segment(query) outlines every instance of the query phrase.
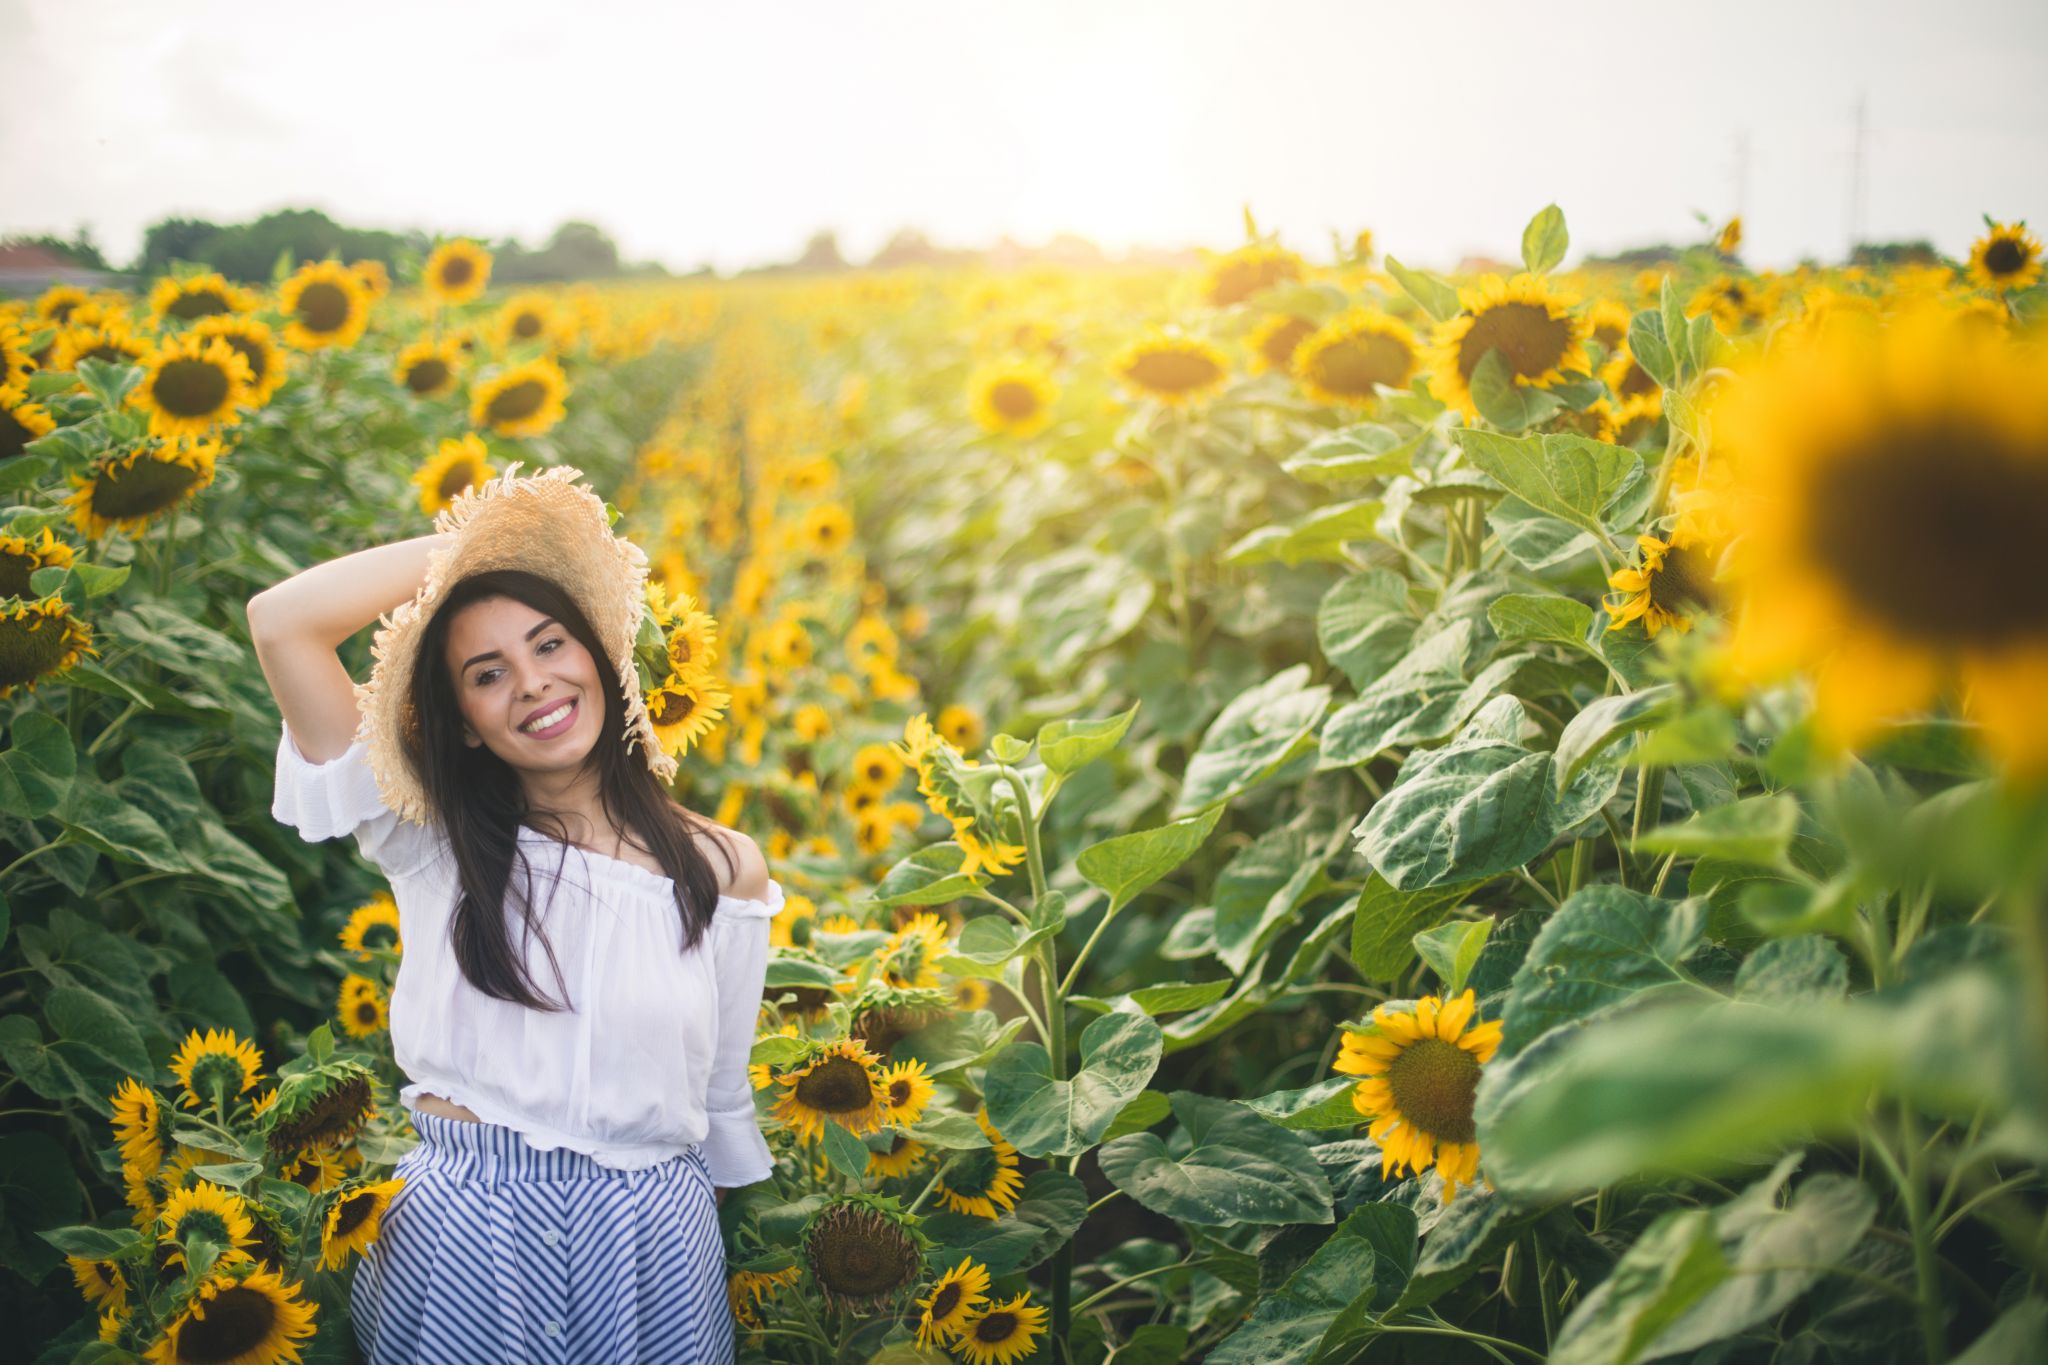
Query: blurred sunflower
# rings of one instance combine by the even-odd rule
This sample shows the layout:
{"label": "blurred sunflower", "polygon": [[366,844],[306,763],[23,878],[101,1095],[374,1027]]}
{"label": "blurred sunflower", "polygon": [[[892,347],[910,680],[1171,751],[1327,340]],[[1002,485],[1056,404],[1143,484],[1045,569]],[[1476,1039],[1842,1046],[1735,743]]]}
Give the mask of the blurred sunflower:
{"label": "blurred sunflower", "polygon": [[1480,1155],[1472,1109],[1483,1065],[1499,1047],[1502,1024],[1496,1020],[1470,1027],[1477,1009],[1475,992],[1469,988],[1448,1003],[1433,995],[1421,997],[1413,1012],[1398,1012],[1381,1003],[1371,1012],[1376,1033],[1344,1032],[1334,1070],[1361,1077],[1352,1094],[1353,1107],[1371,1122],[1367,1135],[1381,1146],[1383,1178],[1403,1168],[1419,1176],[1433,1164],[1445,1185],[1445,1201],[1455,1200],[1458,1186],[1475,1179]]}
{"label": "blurred sunflower", "polygon": [[1560,380],[1567,371],[1586,371],[1591,364],[1584,345],[1585,323],[1571,311],[1575,301],[1540,277],[1523,272],[1508,280],[1496,274],[1484,275],[1478,284],[1458,291],[1464,312],[1438,325],[1432,337],[1431,370],[1435,395],[1475,419],[1479,414],[1470,392],[1471,377],[1489,351],[1498,351],[1513,384],[1539,388]]}
{"label": "blurred sunflower", "polygon": [[2042,277],[2042,243],[2026,229],[2025,220],[2007,224],[1992,224],[1984,237],[1973,244],[1968,266],[1970,278],[1982,288],[2002,292],[2026,289]]}
{"label": "blurred sunflower", "polygon": [[1395,318],[1366,309],[1352,309],[1323,325],[1299,344],[1293,356],[1292,372],[1308,397],[1321,404],[1363,406],[1376,401],[1379,386],[1395,389],[1406,387],[1418,363],[1415,339],[1407,326]]}
{"label": "blurred sunflower", "polygon": [[481,295],[489,280],[493,259],[490,253],[474,242],[466,239],[456,239],[438,244],[425,263],[422,282],[432,300],[445,304],[463,304]]}
{"label": "blurred sunflower", "polygon": [[536,343],[552,347],[557,344],[561,322],[554,298],[539,290],[526,290],[515,294],[500,307],[491,322],[492,334],[502,348]]}
{"label": "blurred sunflower", "polygon": [[282,334],[286,344],[301,350],[353,347],[367,328],[371,299],[358,277],[339,261],[325,260],[305,263],[278,288],[278,309],[290,319]]}
{"label": "blurred sunflower", "polygon": [[233,1031],[209,1028],[203,1033],[193,1029],[169,1065],[181,1085],[180,1106],[192,1109],[213,1102],[217,1096],[225,1103],[252,1089],[261,1077],[262,1056],[251,1042],[240,1039]]}
{"label": "blurred sunflower", "polygon": [[362,285],[364,293],[370,295],[370,302],[374,303],[391,292],[391,269],[375,257],[348,263],[349,272],[356,277],[356,283]]}
{"label": "blurred sunflower", "polygon": [[990,1000],[990,992],[987,983],[975,977],[962,977],[955,981],[952,986],[953,1000],[956,1009],[967,1012],[985,1008]]}
{"label": "blurred sunflower", "polygon": [[2048,763],[2048,581],[2030,561],[2035,547],[2048,542],[2048,354],[1960,324],[1949,310],[1931,306],[1899,312],[1883,327],[1839,326],[1744,362],[1743,377],[1711,394],[1707,407],[1716,445],[1748,498],[1738,505],[1738,554],[1729,571],[1742,588],[1727,664],[1737,678],[1764,678],[1803,668],[1816,674],[1816,718],[1824,743],[1854,747],[1889,719],[1918,709],[1947,684],[1959,686],[1965,711],[1985,726],[1989,743],[2010,765],[2032,774]]}
{"label": "blurred sunflower", "polygon": [[132,331],[123,323],[68,326],[56,339],[47,367],[56,371],[75,371],[82,360],[92,359],[118,365],[140,364],[152,349],[148,338]]}
{"label": "blurred sunflower", "polygon": [[1029,362],[1012,362],[980,369],[969,382],[972,413],[984,431],[1021,438],[1037,434],[1049,424],[1059,389],[1043,368]]}
{"label": "blurred sunflower", "polygon": [[1627,305],[1612,299],[1595,300],[1585,315],[1588,338],[1598,343],[1611,355],[1626,342],[1633,317]]}
{"label": "blurred sunflower", "polygon": [[[338,997],[336,1013],[345,1033],[352,1038],[365,1038],[389,1029],[388,1003],[373,983],[362,977],[351,975],[345,980]],[[370,989],[361,989],[366,984]]]}
{"label": "blurred sunflower", "polygon": [[858,1040],[841,1039],[826,1045],[805,1063],[774,1078],[783,1091],[774,1103],[774,1116],[806,1142],[821,1139],[826,1122],[834,1122],[859,1135],[887,1126],[889,1110],[878,1059]]}
{"label": "blurred sunflower", "polygon": [[453,335],[443,334],[439,339],[423,337],[407,345],[398,353],[393,370],[395,381],[415,397],[426,398],[445,396],[455,390],[460,373],[463,351]]}
{"label": "blurred sunflower", "polygon": [[837,503],[822,503],[808,509],[794,529],[794,542],[802,552],[814,557],[827,557],[845,549],[851,541],[853,533],[852,517],[845,507]]}
{"label": "blurred sunflower", "polygon": [[1601,367],[1600,376],[1617,399],[1625,401],[1648,395],[1661,395],[1661,387],[1654,378],[1635,361],[1625,341]]}
{"label": "blurred sunflower", "polygon": [[1714,584],[1712,559],[1684,533],[1673,532],[1668,540],[1646,535],[1637,538],[1641,567],[1620,569],[1608,578],[1609,586],[1626,596],[1606,604],[1611,618],[1607,630],[1618,630],[1639,618],[1652,640],[1666,626],[1682,634],[1692,629],[1693,616],[1714,606],[1721,596]]}
{"label": "blurred sunflower", "polygon": [[1300,280],[1304,274],[1304,263],[1297,254],[1275,245],[1251,244],[1215,258],[1209,264],[1203,284],[1204,297],[1213,306],[1224,307],[1241,302],[1259,292],[1285,280]]}
{"label": "blurred sunflower", "polygon": [[15,386],[25,386],[27,379],[39,367],[31,348],[30,334],[10,320],[0,316],[0,389]]}
{"label": "blurred sunflower", "polygon": [[962,1332],[989,1300],[990,1275],[987,1268],[964,1256],[958,1265],[942,1274],[929,1295],[916,1301],[920,1312],[916,1336],[918,1346],[945,1346]]}
{"label": "blurred sunflower", "polygon": [[868,743],[857,750],[852,764],[855,784],[859,787],[884,794],[894,788],[906,769],[903,761],[889,745],[882,743]]}
{"label": "blurred sunflower", "polygon": [[976,1111],[975,1121],[992,1143],[988,1148],[967,1149],[953,1153],[934,1182],[937,1195],[951,1211],[992,1220],[1001,1216],[998,1210],[1012,1209],[1023,1186],[1017,1150],[990,1124],[985,1104]]}
{"label": "blurred sunflower", "polygon": [[943,708],[933,722],[935,729],[949,743],[964,753],[980,748],[985,736],[986,726],[979,714],[971,707],[963,703],[955,702]]}
{"label": "blurred sunflower", "polygon": [[1289,313],[1273,313],[1265,317],[1245,340],[1251,356],[1250,371],[1255,374],[1271,372],[1290,373],[1295,352],[1300,343],[1317,330],[1317,324],[1311,319]]}
{"label": "blurred sunflower", "polygon": [[1032,1305],[1027,1291],[989,1307],[973,1319],[952,1344],[951,1349],[973,1365],[1005,1365],[1033,1354],[1038,1338],[1044,1334],[1045,1308]]}
{"label": "blurred sunflower", "polygon": [[496,475],[498,469],[488,461],[488,449],[480,437],[471,431],[458,438],[442,438],[435,454],[413,472],[411,479],[418,491],[420,510],[431,518],[452,505],[454,498],[468,488],[479,486]]}
{"label": "blurred sunflower", "polygon": [[230,283],[216,271],[179,280],[167,277],[156,282],[148,301],[150,327],[156,328],[187,323],[210,317],[250,313],[257,307],[258,299],[251,291]]}
{"label": "blurred sunflower", "polygon": [[20,455],[29,443],[56,430],[55,419],[44,406],[28,400],[22,388],[0,387],[0,461]]}
{"label": "blurred sunflower", "polygon": [[1721,274],[1692,296],[1686,307],[1687,316],[1710,313],[1725,332],[1736,333],[1760,323],[1769,317],[1775,305],[1775,292],[1763,278]]}
{"label": "blurred sunflower", "polygon": [[118,1262],[67,1255],[66,1260],[78,1287],[89,1305],[96,1308],[102,1306],[117,1312],[125,1310],[128,1303],[129,1286]]}
{"label": "blurred sunflower", "polygon": [[239,1279],[233,1274],[213,1274],[199,1285],[145,1357],[153,1365],[219,1365],[223,1362],[263,1365],[299,1360],[298,1342],[314,1335],[313,1318],[318,1306],[298,1298],[301,1284],[286,1285],[278,1272],[262,1268]]}
{"label": "blurred sunflower", "polygon": [[128,404],[148,414],[150,433],[161,438],[204,437],[217,427],[240,422],[239,406],[249,402],[253,375],[246,359],[224,339],[187,333],[152,348],[143,361],[144,375],[128,396]]}
{"label": "blurred sunflower", "polygon": [[62,326],[69,324],[71,315],[79,306],[88,302],[91,296],[78,286],[55,284],[36,299],[32,314],[35,318]]}
{"label": "blurred sunflower", "polygon": [[569,397],[569,378],[552,359],[545,357],[499,371],[470,390],[469,425],[489,428],[501,436],[538,436],[568,415],[562,401]]}
{"label": "blurred sunflower", "polygon": [[1112,370],[1127,388],[1172,407],[1197,401],[1222,388],[1228,377],[1228,361],[1222,351],[1206,340],[1165,330],[1157,330],[1127,345],[1111,363]]}
{"label": "blurred sunflower", "polygon": [[232,314],[202,318],[190,328],[190,335],[211,340],[217,338],[231,346],[247,364],[250,372],[245,406],[258,409],[269,402],[288,377],[289,353],[281,348],[267,324],[256,317]]}
{"label": "blurred sunflower", "polygon": [[91,645],[91,628],[72,615],[69,605],[58,595],[34,601],[19,600],[11,604],[0,603],[0,701],[21,689],[31,690],[77,663],[85,654],[99,655]]}
{"label": "blurred sunflower", "polygon": [[116,528],[137,537],[156,519],[213,481],[217,460],[223,449],[217,437],[194,440],[144,440],[124,453],[108,456],[96,463],[88,474],[70,474],[73,491],[64,504],[72,509],[74,526],[95,540]]}
{"label": "blurred sunflower", "polygon": [[1743,237],[1743,220],[1739,214],[1732,217],[1720,228],[1715,240],[1715,250],[1723,256],[1733,256],[1739,251]]}
{"label": "blurred sunflower", "polygon": [[328,1207],[322,1229],[320,1262],[321,1269],[338,1270],[345,1265],[350,1253],[367,1254],[367,1247],[379,1237],[382,1219],[392,1200],[406,1183],[402,1176],[383,1181],[363,1184],[339,1192]]}

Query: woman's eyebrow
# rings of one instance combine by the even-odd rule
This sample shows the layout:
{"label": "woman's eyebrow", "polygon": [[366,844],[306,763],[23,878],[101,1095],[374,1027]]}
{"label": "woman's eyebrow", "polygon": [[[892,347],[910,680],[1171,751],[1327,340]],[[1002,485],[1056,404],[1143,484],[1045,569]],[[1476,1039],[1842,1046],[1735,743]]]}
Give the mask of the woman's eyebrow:
{"label": "woman's eyebrow", "polygon": [[[466,661],[459,671],[464,672],[477,663],[502,656],[500,651],[494,649],[473,657]],[[554,618],[549,617],[544,619],[525,634],[524,639],[530,641],[545,628],[556,623]]]}

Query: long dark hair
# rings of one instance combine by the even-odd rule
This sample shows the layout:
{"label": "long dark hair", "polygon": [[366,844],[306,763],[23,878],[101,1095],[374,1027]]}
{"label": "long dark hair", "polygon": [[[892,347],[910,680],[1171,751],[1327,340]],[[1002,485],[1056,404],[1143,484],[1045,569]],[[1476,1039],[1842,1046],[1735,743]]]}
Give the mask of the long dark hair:
{"label": "long dark hair", "polygon": [[[418,729],[400,741],[452,848],[461,887],[450,930],[457,962],[465,978],[487,995],[548,1012],[569,1007],[542,1000],[528,971],[523,950],[526,938],[538,932],[565,998],[567,986],[533,905],[533,870],[519,844],[518,831],[523,822],[552,835],[563,844],[547,900],[552,904],[571,842],[559,813],[531,807],[515,770],[487,746],[465,744],[455,686],[446,663],[446,643],[453,616],[472,603],[498,597],[514,599],[554,619],[593,656],[605,705],[600,734],[585,761],[585,770],[595,770],[601,807],[612,823],[643,841],[673,882],[685,952],[697,945],[714,915],[720,884],[696,833],[638,750],[625,749],[621,679],[578,604],[554,581],[524,570],[504,569],[471,574],[454,585],[423,631],[409,697]],[[515,859],[524,871],[521,951],[514,952],[504,911]],[[738,873],[731,852],[718,840],[731,876]]]}

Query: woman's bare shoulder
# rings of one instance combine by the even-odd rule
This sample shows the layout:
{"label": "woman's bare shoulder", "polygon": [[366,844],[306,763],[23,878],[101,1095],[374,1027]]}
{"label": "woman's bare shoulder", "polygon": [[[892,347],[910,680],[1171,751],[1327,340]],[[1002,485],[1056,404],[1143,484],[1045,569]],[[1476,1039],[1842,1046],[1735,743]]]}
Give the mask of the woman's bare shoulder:
{"label": "woman's bare shoulder", "polygon": [[765,857],[754,840],[743,832],[731,829],[676,802],[676,807],[692,830],[701,837],[707,837],[725,846],[732,865],[727,867],[723,859],[715,860],[719,869],[721,893],[742,899],[761,900],[767,897],[769,879]]}

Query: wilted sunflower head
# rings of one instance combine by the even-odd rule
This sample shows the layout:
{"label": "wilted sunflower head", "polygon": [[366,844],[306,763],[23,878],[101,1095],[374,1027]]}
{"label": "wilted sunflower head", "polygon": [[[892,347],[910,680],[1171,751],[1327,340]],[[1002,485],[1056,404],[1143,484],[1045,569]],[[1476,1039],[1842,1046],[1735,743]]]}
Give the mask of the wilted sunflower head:
{"label": "wilted sunflower head", "polygon": [[73,615],[68,604],[58,595],[34,601],[18,600],[10,605],[0,605],[0,700],[10,696],[18,687],[32,690],[41,683],[64,672],[87,654],[99,654],[91,645],[91,628]]}
{"label": "wilted sunflower head", "polygon": [[72,509],[73,524],[84,534],[96,540],[115,528],[139,536],[150,523],[212,483],[222,444],[216,436],[199,439],[146,439],[123,453],[104,457],[86,473],[69,475],[73,490],[65,504]]}
{"label": "wilted sunflower head", "polygon": [[316,1067],[285,1078],[279,1085],[276,1101],[266,1110],[259,1125],[271,1152],[282,1157],[305,1149],[332,1150],[347,1146],[378,1113],[374,1101],[369,1071],[359,1063],[332,1058]]}
{"label": "wilted sunflower head", "polygon": [[1973,244],[1968,267],[1970,278],[1982,288],[2002,292],[2026,289],[2038,281],[2042,273],[2042,243],[2026,229],[2024,219],[2013,223],[1991,224],[1985,236]]}
{"label": "wilted sunflower head", "polygon": [[914,1283],[922,1263],[918,1238],[901,1219],[868,1196],[853,1195],[830,1201],[812,1217],[803,1234],[804,1255],[815,1283],[830,1307],[856,1312],[873,1312],[882,1308],[894,1295]]}

